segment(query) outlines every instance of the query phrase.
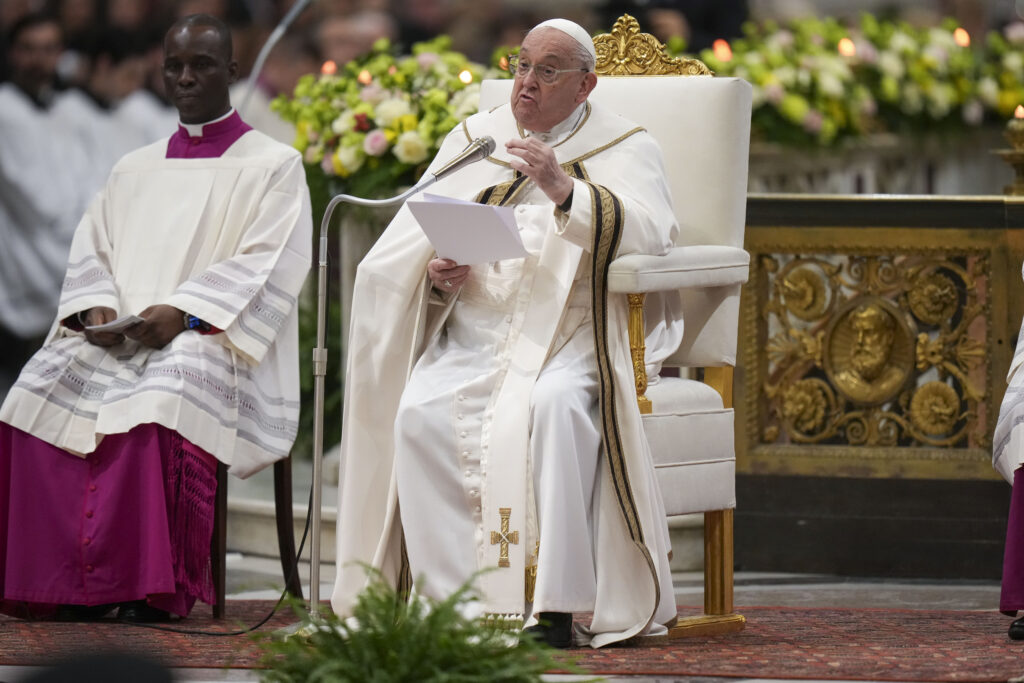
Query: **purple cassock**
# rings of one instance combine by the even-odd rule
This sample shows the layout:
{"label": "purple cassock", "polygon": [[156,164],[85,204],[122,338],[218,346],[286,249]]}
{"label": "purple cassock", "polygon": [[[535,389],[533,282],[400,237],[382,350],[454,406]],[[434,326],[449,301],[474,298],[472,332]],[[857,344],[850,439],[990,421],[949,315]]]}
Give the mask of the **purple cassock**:
{"label": "purple cassock", "polygon": [[1011,498],[1004,555],[1000,607],[1000,611],[1012,616],[1016,615],[1019,610],[1024,610],[1024,467],[1015,470]]}
{"label": "purple cassock", "polygon": [[[216,485],[216,458],[160,424],[142,424],[125,433],[107,435],[87,458],[80,458],[4,423],[0,423],[0,611],[13,615],[44,618],[56,612],[59,605],[100,605],[146,599],[150,605],[184,617],[198,599],[212,604],[214,597],[209,557]],[[168,141],[166,158],[216,158],[250,129],[235,112],[223,120],[204,126],[202,137],[191,137],[182,126]]]}

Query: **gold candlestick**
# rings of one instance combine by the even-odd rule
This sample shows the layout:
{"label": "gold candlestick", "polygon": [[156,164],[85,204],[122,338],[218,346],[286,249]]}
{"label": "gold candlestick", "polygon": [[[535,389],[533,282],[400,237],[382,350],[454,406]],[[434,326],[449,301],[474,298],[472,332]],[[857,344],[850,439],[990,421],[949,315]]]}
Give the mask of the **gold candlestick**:
{"label": "gold candlestick", "polygon": [[1012,119],[1007,123],[1004,134],[1012,149],[995,150],[1014,170],[1016,176],[1013,184],[1004,187],[1004,194],[1015,196],[1024,196],[1024,105],[1018,105]]}

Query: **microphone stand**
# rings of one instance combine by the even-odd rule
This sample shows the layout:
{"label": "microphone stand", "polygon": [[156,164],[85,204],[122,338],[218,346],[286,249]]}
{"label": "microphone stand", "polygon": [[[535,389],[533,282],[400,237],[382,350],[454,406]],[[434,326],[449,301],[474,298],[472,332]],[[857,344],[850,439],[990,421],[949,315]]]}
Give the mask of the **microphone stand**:
{"label": "microphone stand", "polygon": [[438,175],[426,175],[420,182],[399,195],[390,198],[374,200],[343,194],[335,195],[326,207],[320,228],[318,260],[316,346],[312,351],[314,383],[313,460],[310,531],[311,535],[309,621],[297,623],[279,630],[278,634],[285,638],[294,636],[307,637],[310,631],[319,628],[320,616],[320,580],[322,483],[324,420],[325,415],[324,398],[328,352],[326,346],[326,325],[328,290],[328,230],[334,210],[342,202],[369,207],[385,207],[400,203],[409,197],[436,182]]}
{"label": "microphone stand", "polygon": [[320,538],[321,522],[325,379],[328,355],[326,345],[326,322],[328,279],[328,230],[334,210],[342,202],[369,207],[388,207],[402,202],[467,164],[490,155],[496,146],[492,138],[485,137],[473,141],[454,159],[436,172],[425,174],[420,181],[399,195],[383,199],[367,199],[346,194],[335,195],[328,203],[320,226],[318,260],[316,347],[312,351],[314,382],[314,421],[313,472],[310,528],[311,536],[309,621],[297,623],[277,631],[282,637],[303,636],[320,627]]}
{"label": "microphone stand", "polygon": [[242,100],[237,109],[240,114],[244,115],[255,89],[259,77],[270,52],[285,34],[286,30],[309,4],[312,0],[297,0],[284,17],[274,29],[258,54],[250,74]]}

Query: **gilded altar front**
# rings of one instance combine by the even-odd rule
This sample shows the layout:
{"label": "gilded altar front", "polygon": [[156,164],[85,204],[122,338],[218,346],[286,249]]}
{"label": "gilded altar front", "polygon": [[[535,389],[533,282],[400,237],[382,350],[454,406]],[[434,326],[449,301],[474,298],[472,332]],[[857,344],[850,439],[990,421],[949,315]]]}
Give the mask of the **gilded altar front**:
{"label": "gilded altar front", "polygon": [[748,204],[747,250],[751,252],[751,276],[743,291],[737,397],[737,469],[739,473],[931,479],[997,479],[990,465],[991,436],[1005,385],[1004,379],[1021,319],[1021,281],[1021,203],[1002,198],[810,197],[753,195]]}

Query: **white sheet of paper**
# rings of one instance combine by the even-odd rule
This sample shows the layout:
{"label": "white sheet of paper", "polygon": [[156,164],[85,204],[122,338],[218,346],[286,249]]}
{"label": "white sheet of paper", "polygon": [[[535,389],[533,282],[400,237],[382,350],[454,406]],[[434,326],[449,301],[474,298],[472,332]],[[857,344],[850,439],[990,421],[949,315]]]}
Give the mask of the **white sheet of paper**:
{"label": "white sheet of paper", "polygon": [[459,264],[470,265],[526,256],[512,207],[497,207],[424,193],[421,199],[408,201],[409,208],[440,257],[451,259]]}
{"label": "white sheet of paper", "polygon": [[85,329],[92,331],[99,332],[120,333],[125,329],[133,325],[145,320],[137,315],[126,315],[104,324],[88,326]]}

